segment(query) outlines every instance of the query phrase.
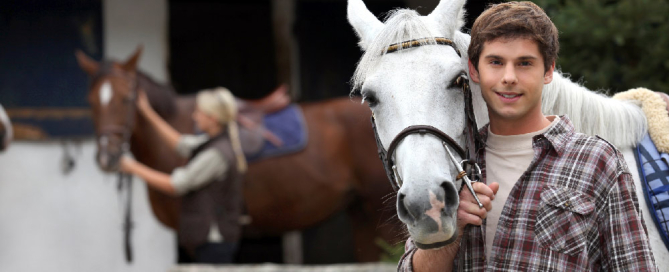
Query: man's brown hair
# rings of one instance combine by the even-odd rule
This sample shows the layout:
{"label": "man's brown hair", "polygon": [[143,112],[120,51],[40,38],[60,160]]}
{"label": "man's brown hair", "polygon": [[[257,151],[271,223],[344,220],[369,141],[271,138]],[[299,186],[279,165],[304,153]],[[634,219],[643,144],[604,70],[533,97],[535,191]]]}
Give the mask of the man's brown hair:
{"label": "man's brown hair", "polygon": [[552,64],[556,61],[559,50],[558,31],[554,24],[542,9],[532,2],[510,2],[492,5],[479,16],[474,23],[471,32],[471,41],[468,51],[469,57],[475,68],[478,70],[478,62],[485,42],[489,42],[499,38],[507,39],[522,38],[529,39],[535,41],[543,58],[545,71],[549,70]]}

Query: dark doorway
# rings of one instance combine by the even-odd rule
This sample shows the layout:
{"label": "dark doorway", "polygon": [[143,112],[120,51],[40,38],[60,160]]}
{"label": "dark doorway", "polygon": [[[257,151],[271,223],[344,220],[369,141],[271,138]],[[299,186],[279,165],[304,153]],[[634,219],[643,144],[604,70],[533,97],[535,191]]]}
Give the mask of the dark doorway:
{"label": "dark doorway", "polygon": [[[299,45],[301,88],[300,101],[311,101],[348,95],[350,91],[349,81],[355,70],[356,65],[362,53],[358,46],[358,38],[347,20],[347,1],[318,1],[302,0],[297,2],[296,9],[295,35]],[[406,7],[405,1],[365,1],[366,7],[383,20],[382,14],[396,8]]]}
{"label": "dark doorway", "polygon": [[258,98],[276,88],[276,76],[275,53],[271,16],[271,4],[269,0],[228,0],[224,1],[204,0],[169,0],[169,45],[170,49],[169,66],[171,81],[178,93],[194,93],[202,89],[220,86],[227,87],[237,96],[245,98]]}

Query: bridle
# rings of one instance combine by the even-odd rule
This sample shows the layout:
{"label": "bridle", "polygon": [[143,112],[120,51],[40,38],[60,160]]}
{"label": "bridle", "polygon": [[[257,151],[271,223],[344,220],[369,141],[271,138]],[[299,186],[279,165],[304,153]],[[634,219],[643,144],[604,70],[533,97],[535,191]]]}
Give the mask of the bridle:
{"label": "bridle", "polygon": [[[124,78],[128,82],[130,82],[130,95],[124,98],[123,102],[131,109],[127,111],[125,123],[122,125],[108,124],[100,127],[99,131],[97,132],[100,139],[105,139],[107,145],[111,135],[118,134],[122,134],[121,154],[125,154],[130,151],[130,139],[135,121],[135,115],[137,110],[136,103],[138,96],[138,78],[135,74],[134,78],[113,71],[110,63],[105,63],[91,82],[95,82],[95,78],[99,78],[106,73],[116,77]],[[120,192],[123,188],[123,186],[127,187],[125,213],[123,225],[124,237],[124,248],[126,260],[130,264],[133,259],[132,248],[130,240],[131,236],[131,231],[133,227],[132,219],[132,175],[118,171],[118,191]],[[101,148],[106,148],[106,146],[101,146]]]}
{"label": "bridle", "polygon": [[[103,125],[99,128],[98,135],[101,139],[111,139],[110,135],[120,134],[122,140],[121,147],[122,154],[129,152],[130,146],[130,138],[132,134],[132,130],[134,126],[136,110],[136,102],[138,95],[138,79],[136,75],[133,79],[126,75],[115,73],[117,72],[111,72],[112,76],[124,78],[128,82],[130,82],[130,95],[124,98],[123,102],[127,105],[129,105],[130,110],[127,110],[126,119],[123,125],[109,124]],[[103,67],[96,77],[99,77],[105,71],[114,71],[109,67]]]}
{"label": "bridle", "polygon": [[[397,134],[391,142],[387,152],[384,147],[379,137],[374,116],[370,117],[376,140],[379,157],[383,163],[387,175],[394,190],[399,191],[403,182],[397,170],[393,157],[395,151],[402,140],[412,134],[421,134],[419,135],[431,134],[440,139],[449,156],[449,159],[455,164],[459,171],[456,180],[462,180],[476,199],[480,207],[482,206],[471,185],[472,180],[475,182],[480,180],[481,171],[477,164],[477,156],[479,149],[484,146],[478,135],[478,127],[475,118],[473,107],[472,95],[467,76],[463,74],[456,79],[455,84],[461,87],[464,95],[465,105],[465,148],[461,147],[454,139],[442,131],[432,126],[426,125],[414,125],[407,127]],[[437,37],[433,39],[425,39],[412,40],[390,45],[386,48],[385,53],[392,53],[401,49],[433,44],[428,42],[433,40],[439,45],[447,45],[452,47],[460,57],[460,52],[452,41],[446,38]],[[463,160],[458,162],[449,149],[453,149]],[[460,185],[459,191],[465,186]]]}

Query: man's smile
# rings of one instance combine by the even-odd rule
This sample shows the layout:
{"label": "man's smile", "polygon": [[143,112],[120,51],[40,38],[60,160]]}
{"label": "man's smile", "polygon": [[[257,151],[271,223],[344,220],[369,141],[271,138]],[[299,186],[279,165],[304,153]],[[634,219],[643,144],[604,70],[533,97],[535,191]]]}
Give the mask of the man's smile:
{"label": "man's smile", "polygon": [[506,102],[508,103],[517,101],[521,96],[522,98],[522,94],[515,93],[509,92],[495,92],[496,95],[503,101],[501,102]]}

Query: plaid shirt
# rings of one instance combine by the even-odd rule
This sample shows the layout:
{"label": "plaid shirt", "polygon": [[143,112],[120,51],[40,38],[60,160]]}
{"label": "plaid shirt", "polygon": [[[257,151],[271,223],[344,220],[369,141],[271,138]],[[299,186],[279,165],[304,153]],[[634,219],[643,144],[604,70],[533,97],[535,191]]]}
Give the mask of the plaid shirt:
{"label": "plaid shirt", "polygon": [[[639,209],[632,177],[621,153],[611,144],[600,138],[576,133],[569,119],[565,115],[543,134],[533,137],[534,158],[528,169],[515,184],[502,211],[491,252],[491,260],[485,261],[485,223],[481,226],[468,225],[464,231],[459,251],[454,263],[454,271],[657,271],[647,236],[647,231]],[[406,251],[398,266],[398,271],[413,271],[412,258],[417,249],[410,238],[406,244]],[[486,125],[480,132],[485,140],[488,132]],[[485,162],[481,162],[484,183],[485,181]],[[479,158],[484,158],[485,149],[479,151]]]}

